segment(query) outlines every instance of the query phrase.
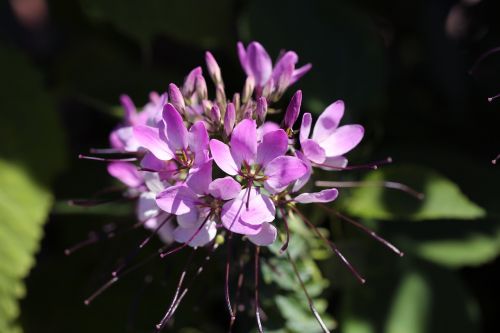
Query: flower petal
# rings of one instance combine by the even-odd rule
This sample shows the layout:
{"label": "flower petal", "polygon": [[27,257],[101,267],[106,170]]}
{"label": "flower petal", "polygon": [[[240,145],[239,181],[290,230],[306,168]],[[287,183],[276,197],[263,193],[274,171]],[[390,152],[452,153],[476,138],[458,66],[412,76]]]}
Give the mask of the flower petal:
{"label": "flower petal", "polygon": [[164,190],[165,187],[161,180],[160,175],[159,173],[153,172],[143,172],[144,183],[149,191],[154,193],[156,194]]}
{"label": "flower petal", "polygon": [[110,175],[116,178],[126,185],[130,187],[137,187],[143,184],[143,178],[141,174],[137,169],[135,165],[131,163],[121,162],[113,162],[108,164],[107,169]]}
{"label": "flower petal", "polygon": [[[186,228],[180,226],[175,229],[173,233],[175,241],[181,243],[185,243],[189,241],[188,245],[192,247],[196,247],[203,246],[207,244],[215,238],[217,231],[216,225],[214,221],[208,220],[202,228],[198,232],[198,228],[201,226],[199,224],[192,227]],[[200,219],[200,223],[204,222]]]}
{"label": "flower petal", "polygon": [[195,193],[185,185],[176,185],[168,188],[162,192],[157,195],[156,200],[158,206],[163,210],[171,214],[180,215],[188,213],[192,210],[196,209],[195,204],[197,201],[197,197]]}
{"label": "flower petal", "polygon": [[262,87],[264,86],[271,76],[272,72],[272,63],[271,59],[269,55],[261,44],[257,42],[252,42],[248,47],[246,53],[247,66],[254,78],[257,86]]}
{"label": "flower petal", "polygon": [[306,139],[301,143],[301,147],[302,151],[307,158],[311,161],[315,163],[323,163],[325,160],[325,150],[315,141],[311,139]]}
{"label": "flower petal", "polygon": [[257,234],[261,230],[262,224],[258,225],[254,225],[248,224],[244,222],[240,219],[241,212],[245,209],[245,203],[241,199],[235,198],[225,203],[222,208],[221,215],[221,221],[225,228],[233,232],[240,234],[249,235],[253,235]]}
{"label": "flower petal", "polygon": [[231,177],[227,176],[227,177],[216,179],[209,184],[208,189],[208,193],[214,197],[214,198],[218,198],[224,200],[229,200],[237,197],[241,190],[241,185]]}
{"label": "flower petal", "polygon": [[212,156],[215,162],[219,168],[226,173],[233,176],[238,174],[239,167],[234,160],[231,154],[230,148],[224,143],[213,138],[210,142],[210,148]]}
{"label": "flower petal", "polygon": [[277,237],[277,229],[272,225],[268,223],[263,223],[261,229],[259,233],[255,235],[249,235],[247,236],[250,241],[255,244],[259,246],[268,246],[272,244],[273,244]]}
{"label": "flower petal", "polygon": [[199,210],[197,209],[193,209],[188,213],[180,215],[177,216],[177,221],[178,225],[185,228],[189,228],[195,226],[199,219],[200,215]]}
{"label": "flower petal", "polygon": [[144,192],[139,197],[137,206],[136,211],[136,215],[139,221],[143,222],[149,219],[158,215],[160,211],[156,203],[156,194],[152,192]]}
{"label": "flower petal", "polygon": [[308,72],[311,70],[312,66],[313,65],[309,63],[297,69],[295,69],[292,75],[292,77],[289,84],[291,85],[293,84]]}
{"label": "flower petal", "polygon": [[196,168],[191,168],[188,176],[186,180],[186,185],[193,191],[197,194],[202,195],[207,194],[209,189],[209,185],[212,180],[212,161],[211,159],[203,164]]}
{"label": "flower petal", "polygon": [[173,151],[186,149],[188,146],[188,132],[180,114],[175,108],[172,104],[168,103],[164,107],[163,111],[164,131],[165,136],[170,147]]}
{"label": "flower petal", "polygon": [[276,123],[269,121],[268,121],[263,124],[257,129],[257,138],[259,142],[261,141],[264,135],[270,132],[280,129],[280,126]]}
{"label": "flower petal", "polygon": [[[254,225],[260,225],[264,222],[271,222],[274,220],[276,211],[274,204],[268,196],[258,193],[253,187],[250,191],[249,198],[243,196],[242,200],[245,204],[240,216],[240,220],[247,224]],[[246,205],[248,199],[248,208]]]}
{"label": "flower petal", "polygon": [[303,176],[307,172],[307,168],[306,164],[296,157],[288,156],[280,156],[271,161],[265,168],[264,173],[268,178],[265,182],[266,188],[275,193],[284,190],[289,184]]}
{"label": "flower petal", "polygon": [[209,156],[208,151],[209,138],[207,130],[203,121],[199,121],[191,126],[188,136],[190,150],[195,153],[195,165],[199,165],[208,161]]}
{"label": "flower petal", "polygon": [[318,202],[323,203],[330,202],[336,199],[338,195],[338,190],[336,189],[326,189],[319,192],[311,193],[303,193],[294,198],[294,201],[305,204],[307,203],[311,203]]}
{"label": "flower petal", "polygon": [[345,125],[340,127],[330,136],[319,143],[322,148],[325,149],[325,153],[327,157],[338,156],[342,155],[346,153],[356,147],[362,139],[364,134],[364,128],[360,125]]}
{"label": "flower petal", "polygon": [[331,135],[337,128],[344,113],[344,103],[342,100],[338,100],[327,107],[322,113],[319,117],[315,125],[312,136],[312,139],[319,143]]}
{"label": "flower petal", "polygon": [[281,76],[291,68],[293,73],[293,70],[298,60],[298,55],[293,51],[287,51],[276,63],[272,72],[272,76],[275,82],[279,82]]}
{"label": "flower petal", "polygon": [[296,151],[296,156],[302,161],[303,161],[307,168],[307,172],[297,180],[293,186],[292,192],[296,192],[300,190],[309,180],[312,174],[312,167],[310,161],[304,156],[302,152],[298,151]]}
{"label": "flower petal", "polygon": [[160,138],[158,129],[152,127],[139,125],[133,128],[133,132],[134,136],[141,146],[148,150],[156,157],[160,160],[164,161],[172,159],[174,155],[172,151],[168,145]]}
{"label": "flower petal", "polygon": [[299,135],[299,142],[301,143],[307,139],[308,139],[310,133],[312,121],[312,117],[310,113],[304,113],[301,124]]}
{"label": "flower petal", "polygon": [[326,170],[339,170],[339,168],[344,168],[348,165],[348,161],[345,157],[341,156],[335,156],[333,157],[327,157],[324,162],[320,165],[317,166],[321,168],[321,169]]}
{"label": "flower petal", "polygon": [[256,163],[262,166],[266,165],[272,160],[277,157],[285,154],[288,149],[288,137],[284,130],[280,129],[279,130],[268,133],[263,136],[262,142],[258,145]]}
{"label": "flower petal", "polygon": [[231,153],[233,157],[236,162],[236,164],[241,165],[241,162],[245,161],[251,164],[256,157],[257,149],[257,141],[256,124],[254,120],[248,119],[244,119],[235,127],[232,133],[230,142],[231,148]]}
{"label": "flower petal", "polygon": [[252,75],[252,74],[249,69],[248,65],[247,54],[246,50],[242,42],[238,42],[237,45],[237,51],[240,62],[241,65],[245,72],[248,76]]}

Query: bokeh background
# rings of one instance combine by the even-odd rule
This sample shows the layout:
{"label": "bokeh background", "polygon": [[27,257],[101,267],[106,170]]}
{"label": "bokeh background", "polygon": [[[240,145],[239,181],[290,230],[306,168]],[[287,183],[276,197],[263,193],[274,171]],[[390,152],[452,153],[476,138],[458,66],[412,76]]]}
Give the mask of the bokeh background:
{"label": "bokeh background", "polygon": [[[500,45],[500,2],[491,0],[395,1],[197,0],[78,0],[7,0],[0,5],[0,332],[110,332],[151,332],[168,305],[186,254],[182,253],[166,261],[153,261],[125,278],[86,308],[82,301],[102,283],[121,258],[126,258],[148,234],[143,230],[127,231],[133,220],[133,206],[114,204],[85,209],[67,206],[67,199],[85,198],[114,183],[102,163],[78,160],[77,156],[92,147],[106,147],[108,134],[120,119],[119,94],[128,93],[139,106],[145,103],[151,90],[163,92],[170,82],[181,83],[186,72],[203,62],[204,50],[212,50],[222,68],[228,91],[240,90],[245,79],[236,57],[236,41],[260,40],[274,59],[283,48],[297,51],[301,64],[312,62],[313,70],[287,93],[299,88],[304,92],[304,110],[319,114],[327,104],[342,98],[347,104],[346,121],[363,123],[368,133],[360,147],[348,156],[356,164],[392,157],[395,163],[379,170],[323,175],[328,180],[398,180],[427,194],[421,203],[403,193],[371,187],[343,191],[335,207],[358,219],[396,243],[407,255],[399,259],[372,239],[336,219],[312,209],[305,213],[324,228],[369,281],[363,287],[304,229],[289,245],[328,325],[343,333],[500,332],[498,300],[500,296],[500,168],[490,162],[500,151],[500,100],[489,103],[486,98],[500,93],[500,52],[475,65],[482,54]],[[262,297],[267,332],[320,332],[296,283],[283,263],[264,253]],[[228,319],[223,296],[223,253],[215,254],[203,275],[198,279],[166,332],[226,332]],[[256,332],[251,306],[251,277],[241,296],[247,305],[238,318],[236,332]],[[84,239],[93,231],[101,241],[68,257],[63,250]],[[150,253],[161,244],[157,241],[148,249]],[[117,235],[107,240],[111,228]]]}

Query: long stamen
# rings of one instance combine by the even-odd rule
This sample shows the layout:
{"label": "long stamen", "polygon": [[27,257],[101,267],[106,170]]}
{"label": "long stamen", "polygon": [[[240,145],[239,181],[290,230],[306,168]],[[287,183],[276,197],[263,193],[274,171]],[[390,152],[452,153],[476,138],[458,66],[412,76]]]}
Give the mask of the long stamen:
{"label": "long stamen", "polygon": [[189,283],[184,289],[171,308],[169,308],[167,312],[160,322],[156,326],[157,332],[159,332],[173,316],[179,305],[195,281],[198,276],[203,272],[204,266],[211,258],[212,253],[217,249],[218,245],[216,242],[213,242],[213,245],[209,253],[205,258],[204,262],[199,266],[195,274]]}
{"label": "long stamen", "polygon": [[170,215],[164,219],[154,230],[147,238],[143,240],[139,246],[139,248],[143,248],[159,231],[167,222],[171,220],[174,215]]}
{"label": "long stamen", "polygon": [[281,207],[279,207],[281,213],[285,228],[286,236],[286,238],[284,243],[280,249],[280,253],[282,253],[286,251],[288,247],[290,238],[290,235],[288,223],[286,216],[286,211]]}
{"label": "long stamen", "polygon": [[126,199],[125,197],[119,197],[121,198],[105,199],[72,199],[67,201],[67,204],[71,206],[86,207],[92,207],[105,204],[122,201]]}
{"label": "long stamen", "polygon": [[84,300],[84,304],[89,306],[92,301],[115,283],[118,281],[118,277],[114,277],[111,279],[102,286],[88,298]]}
{"label": "long stamen", "polygon": [[500,97],[500,94],[497,94],[497,95],[487,98],[488,102],[492,103],[491,102],[499,97]]}
{"label": "long stamen", "polygon": [[254,271],[255,296],[255,312],[257,324],[258,329],[259,333],[263,333],[263,329],[260,316],[259,293],[259,261],[260,247],[256,246],[255,252]]}
{"label": "long stamen", "polygon": [[321,203],[317,203],[318,206],[331,213],[334,214],[341,219],[348,222],[353,225],[360,229],[375,239],[382,244],[401,257],[405,254],[394,245],[388,241],[381,237],[372,230],[368,228],[362,224],[347,216],[346,216],[339,212]]}
{"label": "long stamen", "polygon": [[96,232],[90,232],[88,238],[64,250],[64,255],[68,256],[81,249],[87,246],[95,243],[98,242],[99,238]]}
{"label": "long stamen", "polygon": [[316,181],[314,185],[321,187],[370,187],[383,187],[402,191],[420,200],[423,200],[425,196],[423,193],[419,192],[404,184],[398,182],[388,181]]}
{"label": "long stamen", "polygon": [[475,62],[469,71],[469,74],[474,74],[474,73],[482,62],[491,55],[495,53],[500,52],[500,46],[498,47],[496,47],[482,54]]}
{"label": "long stamen", "polygon": [[336,166],[320,163],[314,163],[315,166],[324,167],[336,170],[351,170],[368,169],[377,170],[380,165],[389,164],[393,162],[392,158],[391,157],[387,157],[387,158],[383,160],[370,163],[361,165],[355,165],[343,167]]}
{"label": "long stamen", "polygon": [[170,250],[169,251],[160,253],[160,258],[164,258],[169,255],[177,252],[181,250],[187,246],[199,233],[205,225],[211,216],[212,215],[210,212],[200,225],[190,238],[185,242],[181,244],[181,245]]}
{"label": "long stamen", "polygon": [[491,163],[495,165],[498,161],[500,158],[500,154],[496,156],[491,162]]}
{"label": "long stamen", "polygon": [[[235,300],[232,311],[234,315],[231,319],[230,322],[229,326],[228,333],[231,333],[233,327],[236,320],[236,317],[239,310],[238,309],[239,300],[241,289],[243,285],[245,275],[243,273],[244,262],[243,257],[240,257],[239,264],[239,270],[237,283],[237,287],[235,296]],[[248,244],[247,242],[246,253],[248,253]]]}
{"label": "long stamen", "polygon": [[232,321],[234,317],[235,317],[233,312],[230,298],[229,287],[230,266],[231,260],[231,252],[232,234],[233,233],[229,232],[227,246],[226,262],[225,277],[225,298],[227,307],[230,315],[231,321]]}
{"label": "long stamen", "polygon": [[337,247],[335,243],[325,238],[312,222],[311,222],[296,208],[292,206],[292,210],[298,214],[304,222],[305,222],[313,229],[317,236],[321,238],[339,258],[344,264],[358,280],[360,283],[364,284],[366,281],[350,263],[344,256]]}
{"label": "long stamen", "polygon": [[293,268],[294,273],[297,278],[306,297],[311,311],[318,322],[324,333],[330,333],[330,331],[322,319],[319,313],[315,307],[312,299],[308,292],[306,287],[302,279],[298,270],[295,262],[292,258],[288,251],[286,251],[286,253],[287,257],[291,264]]}
{"label": "long stamen", "polygon": [[110,158],[104,158],[79,154],[78,157],[80,159],[85,159],[98,161],[109,162],[130,162],[137,161],[137,159],[136,157],[126,158],[118,158],[114,159]]}
{"label": "long stamen", "polygon": [[90,148],[89,151],[90,153],[95,154],[120,154],[135,155],[138,153],[125,151],[119,149],[113,148]]}

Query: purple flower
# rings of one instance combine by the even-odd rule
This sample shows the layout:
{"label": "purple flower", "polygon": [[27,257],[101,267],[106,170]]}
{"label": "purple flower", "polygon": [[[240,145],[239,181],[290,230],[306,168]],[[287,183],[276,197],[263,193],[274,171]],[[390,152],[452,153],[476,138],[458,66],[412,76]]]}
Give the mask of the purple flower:
{"label": "purple flower", "polygon": [[237,47],[239,59],[242,66],[246,74],[254,78],[257,91],[261,93],[266,86],[267,94],[275,93],[278,97],[282,95],[284,91],[306,73],[310,70],[311,65],[309,64],[295,70],[295,66],[298,61],[298,57],[296,53],[292,51],[288,51],[278,60],[273,69],[272,61],[268,53],[260,43],[256,42],[251,42],[246,49],[242,43],[238,42]]}
{"label": "purple flower", "polygon": [[160,161],[167,161],[173,159],[183,166],[188,168],[202,164],[208,160],[208,133],[203,122],[199,121],[192,125],[189,132],[184,124],[182,117],[172,104],[168,104],[164,106],[163,115],[163,119],[159,123],[158,128],[147,126],[135,126],[133,130],[136,139],[140,145],[148,150]]}

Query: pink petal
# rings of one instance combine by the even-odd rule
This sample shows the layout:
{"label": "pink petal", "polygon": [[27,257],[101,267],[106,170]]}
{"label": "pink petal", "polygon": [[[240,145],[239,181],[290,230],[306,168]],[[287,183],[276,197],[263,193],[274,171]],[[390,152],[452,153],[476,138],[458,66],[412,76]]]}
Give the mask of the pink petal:
{"label": "pink petal", "polygon": [[323,148],[315,141],[311,139],[306,139],[308,140],[304,140],[301,144],[301,148],[304,155],[311,161],[315,163],[323,163],[325,160],[325,152]]}
{"label": "pink petal", "polygon": [[294,201],[305,204],[307,203],[311,203],[318,202],[323,203],[330,202],[336,199],[338,195],[338,190],[336,189],[327,189],[319,192],[311,193],[303,193],[294,198]]}
{"label": "pink petal", "polygon": [[189,241],[188,245],[192,247],[196,247],[203,246],[207,244],[215,238],[217,231],[216,225],[214,221],[208,220],[202,228],[198,232],[198,229],[203,221],[202,219],[199,224],[192,227],[186,228],[180,226],[175,229],[173,233],[175,241],[181,243],[185,243]]}
{"label": "pink petal", "polygon": [[198,165],[207,161],[208,157],[208,150],[209,138],[207,130],[204,123],[202,121],[198,121],[191,126],[188,136],[189,146],[191,150],[195,155],[195,164]]}
{"label": "pink petal", "polygon": [[250,235],[255,235],[261,230],[262,224],[258,225],[254,225],[248,224],[244,222],[240,219],[240,215],[243,209],[245,209],[245,203],[242,201],[237,199],[233,199],[224,204],[222,208],[221,217],[221,221],[225,228],[231,231],[239,234]]}
{"label": "pink petal", "polygon": [[145,169],[150,170],[159,171],[164,169],[165,167],[165,162],[155,157],[155,155],[150,152],[147,152],[144,156],[140,163],[141,167]]}
{"label": "pink petal", "polygon": [[298,151],[296,151],[296,156],[302,161],[303,161],[307,168],[307,172],[296,181],[293,187],[292,192],[296,192],[300,190],[309,180],[312,174],[312,167],[310,161],[304,156],[302,152]]}
{"label": "pink petal", "polygon": [[259,246],[268,246],[272,244],[273,244],[277,237],[277,229],[272,225],[268,223],[263,223],[261,229],[259,233],[255,235],[251,235],[247,236],[250,241],[255,244]]}
{"label": "pink petal", "polygon": [[224,143],[213,138],[210,142],[210,150],[213,158],[215,162],[220,169],[226,173],[233,176],[238,174],[239,167],[234,160],[231,154],[230,148]]}
{"label": "pink petal", "polygon": [[160,160],[164,161],[172,159],[174,155],[168,145],[160,138],[158,129],[152,127],[139,125],[133,128],[133,132],[134,136],[141,146],[150,151],[156,157]]}
{"label": "pink petal", "polygon": [[344,103],[342,100],[338,100],[327,107],[322,113],[319,117],[315,125],[312,136],[312,139],[319,143],[329,137],[337,128],[344,113]]}
{"label": "pink petal", "polygon": [[244,43],[238,42],[237,45],[237,50],[240,63],[245,72],[248,76],[252,75],[249,69],[248,64],[247,55],[246,50],[243,44]]}
{"label": "pink petal", "polygon": [[257,129],[257,137],[258,141],[261,141],[264,135],[270,132],[275,131],[280,129],[280,126],[276,123],[269,121],[267,121]]}
{"label": "pink petal", "polygon": [[189,228],[195,226],[199,219],[200,215],[200,213],[198,209],[193,209],[188,213],[180,215],[177,216],[177,221],[178,225],[185,228]]}
{"label": "pink petal", "polygon": [[299,135],[299,142],[301,143],[307,139],[308,139],[310,132],[312,121],[312,117],[310,113],[304,113],[301,124]]}
{"label": "pink petal", "polygon": [[143,178],[135,165],[131,163],[121,162],[115,162],[108,164],[107,169],[110,175],[116,178],[126,185],[130,187],[137,187],[143,184]]}
{"label": "pink petal", "polygon": [[285,154],[288,149],[288,137],[284,130],[280,129],[279,130],[268,133],[264,136],[262,142],[258,145],[256,163],[262,166],[266,165],[272,160],[277,157]]}
{"label": "pink petal", "polygon": [[197,202],[197,198],[196,194],[185,185],[176,185],[168,188],[162,192],[157,195],[156,200],[158,206],[163,210],[171,214],[180,215],[188,213],[192,210],[196,209],[195,204]]}
{"label": "pink petal", "polygon": [[186,185],[197,194],[202,195],[207,194],[209,189],[209,185],[212,180],[212,160],[210,160],[196,168],[191,168],[188,176],[186,180]]}
{"label": "pink petal", "polygon": [[320,142],[319,141],[320,146],[324,149],[327,157],[338,156],[342,155],[348,152],[352,149],[357,146],[362,139],[364,134],[364,128],[360,125],[345,125],[340,127],[331,135],[327,138]]}
{"label": "pink petal", "polygon": [[244,160],[250,164],[255,158],[257,151],[257,141],[256,124],[254,120],[248,119],[244,119],[234,128],[231,137],[230,146],[231,144],[231,153],[235,161],[239,166]]}
{"label": "pink petal", "polygon": [[345,157],[341,156],[335,156],[333,157],[327,157],[324,162],[320,165],[318,165],[321,169],[328,170],[339,170],[339,168],[344,168],[348,165],[348,161]]}
{"label": "pink petal", "polygon": [[231,177],[227,176],[227,177],[216,179],[209,184],[208,189],[209,194],[213,196],[214,198],[218,198],[224,200],[229,200],[237,197],[241,190],[241,185],[237,182]]}
{"label": "pink petal", "polygon": [[293,73],[293,71],[298,60],[298,57],[296,53],[292,51],[287,51],[277,62],[274,67],[272,74],[272,76],[275,82],[279,82],[281,77],[287,74],[285,73],[291,69],[291,73],[289,74]]}
{"label": "pink petal", "polygon": [[144,192],[139,197],[137,206],[136,211],[136,215],[139,221],[145,221],[149,219],[158,215],[160,211],[156,203],[156,194],[152,192]]}
{"label": "pink petal", "polygon": [[284,190],[289,184],[303,176],[307,172],[307,168],[306,164],[296,157],[288,156],[280,156],[271,161],[265,168],[264,173],[268,178],[265,183],[266,187],[274,193]]}
{"label": "pink petal", "polygon": [[311,70],[312,66],[313,65],[309,63],[295,70],[294,71],[292,75],[291,79],[289,83],[291,85],[293,84],[308,72]]}
{"label": "pink petal", "polygon": [[248,46],[246,56],[248,67],[252,74],[255,80],[257,86],[263,87],[271,76],[272,72],[272,63],[271,59],[269,55],[261,44],[257,42],[253,42]]}
{"label": "pink petal", "polygon": [[164,124],[165,126],[164,133],[167,139],[167,143],[168,143],[172,150],[182,150],[188,148],[188,132],[180,114],[175,108],[172,104],[169,103],[164,106],[163,115]]}
{"label": "pink petal", "polygon": [[120,96],[120,101],[124,110],[125,114],[124,119],[125,117],[125,122],[129,125],[135,125],[135,119],[137,115],[137,111],[135,106],[132,100],[128,95],[124,94]]}
{"label": "pink petal", "polygon": [[252,188],[250,192],[249,203],[248,208],[246,205],[247,201],[247,197],[242,198],[242,201],[246,204],[240,216],[240,220],[247,224],[254,225],[260,225],[264,222],[272,222],[275,217],[275,208],[274,204],[270,198],[266,195],[262,195]]}

